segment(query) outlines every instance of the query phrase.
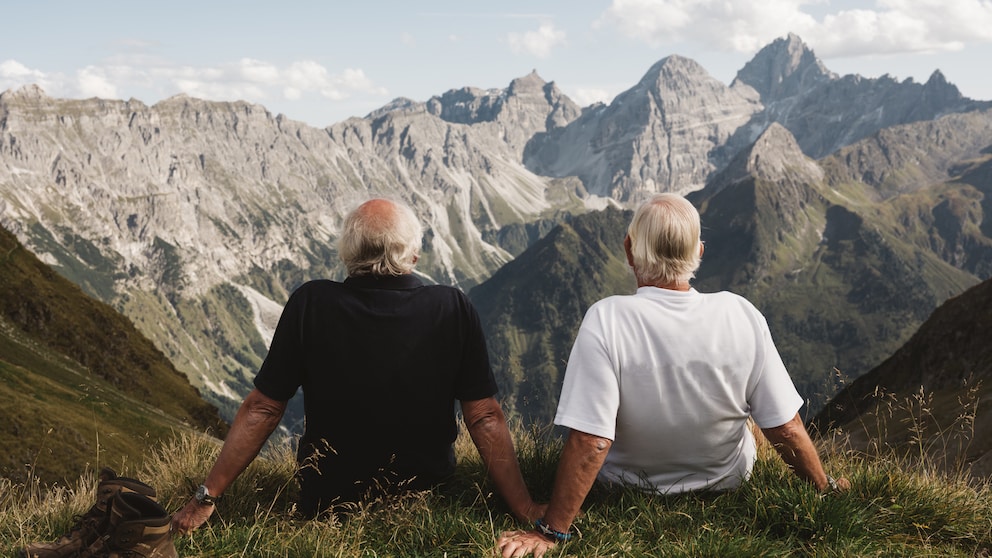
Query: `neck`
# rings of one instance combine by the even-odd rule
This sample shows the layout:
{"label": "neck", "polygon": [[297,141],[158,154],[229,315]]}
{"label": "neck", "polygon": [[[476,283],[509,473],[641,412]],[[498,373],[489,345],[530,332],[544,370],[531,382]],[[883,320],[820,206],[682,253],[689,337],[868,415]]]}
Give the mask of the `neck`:
{"label": "neck", "polygon": [[665,283],[644,283],[638,282],[638,287],[649,286],[664,289],[678,291],[687,291],[691,288],[688,280],[677,280],[677,281]]}

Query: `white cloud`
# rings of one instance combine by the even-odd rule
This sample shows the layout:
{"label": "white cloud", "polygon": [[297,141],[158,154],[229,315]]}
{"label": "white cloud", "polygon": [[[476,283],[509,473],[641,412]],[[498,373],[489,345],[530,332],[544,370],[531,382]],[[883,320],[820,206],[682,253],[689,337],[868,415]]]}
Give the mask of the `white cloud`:
{"label": "white cloud", "polygon": [[115,86],[109,81],[103,69],[92,66],[88,66],[78,71],[77,76],[77,81],[80,94],[84,97],[97,97],[105,99],[113,99],[118,97],[117,90]]}
{"label": "white cloud", "polygon": [[39,86],[49,95],[59,95],[62,91],[60,87],[54,83],[52,79],[43,72],[29,68],[15,60],[9,59],[0,63],[0,92],[10,89],[17,89],[26,85],[35,84]]}
{"label": "white cloud", "polygon": [[617,93],[609,91],[605,89],[592,87],[580,87],[569,93],[567,93],[569,97],[579,105],[585,107],[600,102],[609,104]]}
{"label": "white cloud", "polygon": [[615,0],[595,23],[594,28],[613,27],[628,37],[655,46],[690,40],[717,45],[721,49],[754,52],[775,38],[792,31],[801,35],[815,24],[814,19],[799,9],[810,0],[765,0],[758,2],[747,0]]}
{"label": "white cloud", "polygon": [[43,77],[42,73],[36,70],[32,70],[15,60],[6,60],[0,63],[0,79],[35,79]]}
{"label": "white cloud", "polygon": [[267,85],[278,85],[281,79],[280,70],[274,65],[258,60],[244,58],[239,62],[240,74],[241,78],[247,81]]}
{"label": "white cloud", "polygon": [[317,90],[328,85],[331,81],[329,73],[327,69],[319,63],[307,60],[295,62],[288,67],[285,72],[285,77],[288,85],[301,91],[306,91]]}
{"label": "white cloud", "polygon": [[953,2],[922,0],[887,0],[878,2],[879,10],[847,10],[828,15],[810,34],[809,41],[821,55],[854,56],[863,54],[954,51],[963,49],[966,43],[992,42],[992,2],[976,0],[957,0]]}
{"label": "white cloud", "polygon": [[527,54],[543,59],[549,57],[553,48],[565,43],[566,35],[564,31],[556,29],[553,24],[546,23],[540,25],[536,31],[529,31],[525,33],[509,33],[507,37],[508,44],[513,52],[517,54]]}
{"label": "white cloud", "polygon": [[822,13],[824,4],[816,0],[764,0],[760,3],[749,0],[613,0],[610,6],[595,22],[594,28],[612,28],[632,39],[656,46],[685,41],[714,45],[724,50],[753,53],[776,38],[795,32],[821,56],[852,56],[872,54],[959,50],[968,42],[992,42],[992,0],[878,0],[872,5],[855,9],[833,9],[817,20],[805,8],[816,5]]}
{"label": "white cloud", "polygon": [[337,82],[342,86],[348,89],[367,92],[376,92],[377,89],[373,82],[366,76],[362,70],[347,68]]}
{"label": "white cloud", "polygon": [[265,61],[248,58],[223,66],[178,66],[163,61],[153,64],[130,64],[126,59],[116,58],[115,63],[101,66],[91,65],[80,70],[72,77],[31,69],[13,59],[0,62],[0,91],[34,83],[40,86],[50,95],[56,97],[83,97],[120,98],[140,91],[139,97],[151,103],[158,99],[148,99],[149,93],[160,98],[182,93],[201,98],[220,101],[244,100],[258,102],[279,98],[298,102],[310,93],[335,101],[346,100],[356,93],[386,97],[389,91],[378,86],[360,69],[347,68],[335,75],[322,65],[310,60],[296,61],[283,68]]}

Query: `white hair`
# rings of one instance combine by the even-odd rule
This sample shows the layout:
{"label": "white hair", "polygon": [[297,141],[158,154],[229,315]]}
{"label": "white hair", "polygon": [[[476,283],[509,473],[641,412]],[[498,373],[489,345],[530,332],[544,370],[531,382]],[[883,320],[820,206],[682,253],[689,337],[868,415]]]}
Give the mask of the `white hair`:
{"label": "white hair", "polygon": [[345,265],[350,276],[373,275],[402,275],[411,273],[418,258],[423,237],[423,227],[414,212],[405,204],[391,200],[375,199],[365,202],[346,216],[342,233],[339,239],[339,256]]}
{"label": "white hair", "polygon": [[700,264],[701,230],[699,214],[693,205],[681,196],[671,193],[655,194],[637,208],[628,229],[635,274],[640,284],[654,285],[685,282],[693,277]]}

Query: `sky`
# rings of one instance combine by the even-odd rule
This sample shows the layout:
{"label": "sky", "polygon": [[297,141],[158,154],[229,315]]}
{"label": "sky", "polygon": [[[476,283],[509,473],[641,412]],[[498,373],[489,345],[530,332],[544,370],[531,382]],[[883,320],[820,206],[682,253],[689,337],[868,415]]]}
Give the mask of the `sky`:
{"label": "sky", "polygon": [[636,84],[654,63],[674,53],[699,62],[711,76],[729,85],[736,74],[762,47],[791,32],[799,35],[831,72],[875,78],[886,74],[923,83],[938,69],[969,98],[992,101],[992,0],[574,0],[432,1],[172,0],[165,2],[102,0],[0,0],[0,91],[37,83],[50,97],[137,99],[149,105],[179,93],[217,101],[245,100],[313,126],[324,127],[353,116],[362,117],[399,96],[421,101],[460,87],[501,88],[534,70],[582,106],[607,101]]}

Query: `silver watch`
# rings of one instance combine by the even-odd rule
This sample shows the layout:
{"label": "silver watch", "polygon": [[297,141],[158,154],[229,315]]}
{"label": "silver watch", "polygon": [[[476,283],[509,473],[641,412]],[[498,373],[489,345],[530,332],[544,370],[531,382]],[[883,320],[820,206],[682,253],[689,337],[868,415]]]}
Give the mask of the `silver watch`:
{"label": "silver watch", "polygon": [[830,475],[826,475],[828,486],[830,492],[839,492],[840,490],[839,486],[836,480]]}
{"label": "silver watch", "polygon": [[206,486],[201,484],[196,491],[194,495],[195,500],[202,505],[214,505],[220,497],[211,495],[208,490]]}

